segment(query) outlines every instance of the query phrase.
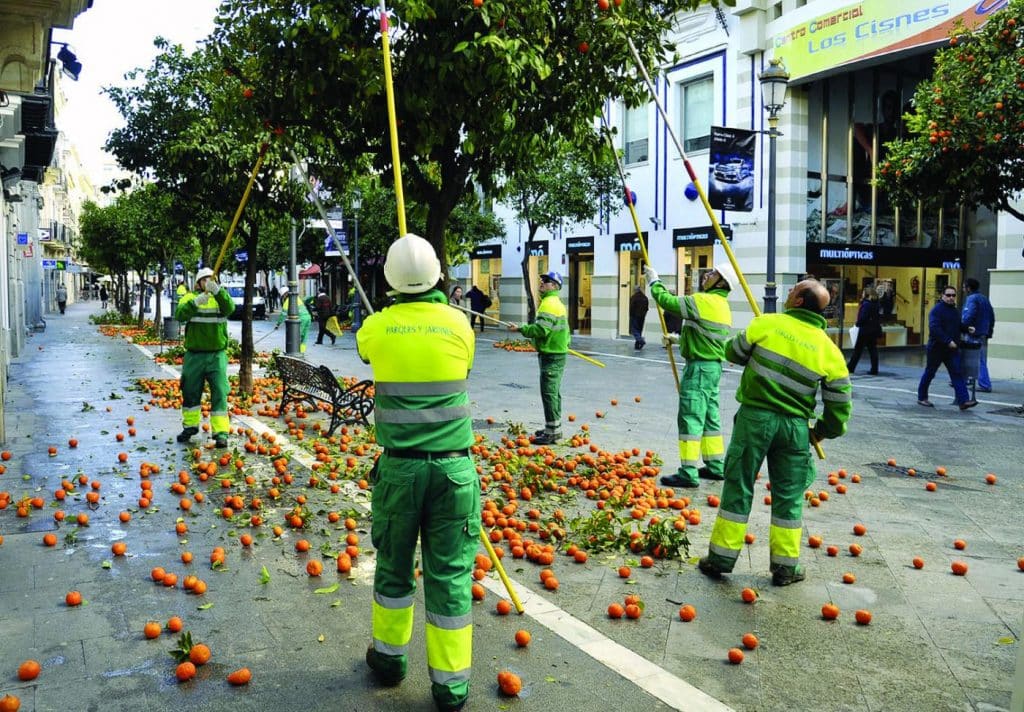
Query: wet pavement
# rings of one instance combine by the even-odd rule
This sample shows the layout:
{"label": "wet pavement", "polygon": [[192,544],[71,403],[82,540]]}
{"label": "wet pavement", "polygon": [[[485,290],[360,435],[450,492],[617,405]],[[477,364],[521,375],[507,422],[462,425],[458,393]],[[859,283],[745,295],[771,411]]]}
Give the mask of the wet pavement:
{"label": "wet pavement", "polygon": [[[721,492],[717,483],[689,492],[704,518],[688,528],[690,556],[641,569],[633,553],[594,553],[584,565],[556,555],[557,592],[544,590],[536,564],[506,556],[505,565],[527,607],[526,616],[498,616],[493,604],[505,594],[493,572],[484,581],[487,597],[475,605],[473,692],[466,709],[1008,710],[1024,615],[1024,517],[1024,477],[1019,469],[1024,383],[998,381],[976,409],[960,412],[941,373],[932,386],[933,410],[916,405],[917,354],[883,354],[880,376],[855,376],[855,411],[847,437],[827,442],[814,489],[830,495],[805,511],[804,584],[774,589],[767,572],[768,509],[759,483],[749,529],[756,537],[725,582],[708,581],[695,570],[716,513],[704,496]],[[225,490],[252,496],[236,476],[228,489],[219,484],[237,460],[261,485],[276,473],[272,456],[245,451],[246,435],[232,435],[232,458],[208,482],[190,481],[187,494],[207,496],[186,513],[170,488],[180,470],[196,476],[193,448],[209,463],[219,452],[175,444],[179,412],[150,405],[151,395],[135,389],[137,378],[170,379],[170,371],[149,358],[161,350],[102,335],[87,319],[94,306],[85,302],[50,320],[11,368],[6,415],[10,456],[0,480],[12,503],[0,511],[0,694],[18,694],[24,710],[252,709],[431,710],[423,648],[421,593],[407,681],[397,688],[376,688],[361,660],[369,637],[373,557],[369,545],[368,493],[355,485],[369,458],[362,455],[339,482],[339,492],[305,485],[316,457],[278,417],[235,416],[232,425],[253,429],[255,443],[275,442],[290,454],[295,485],[264,507],[266,523],[258,528],[217,516]],[[570,358],[562,390],[566,437],[586,423],[592,443],[611,453],[634,448],[658,452],[669,471],[676,467],[675,388],[666,352],[652,343],[637,353],[630,341],[575,337],[572,347],[607,364],[604,369]],[[479,335],[470,387],[478,433],[496,443],[511,425],[531,432],[542,424],[535,355],[493,348],[508,333],[489,329]],[[171,654],[177,635],[143,638],[143,625],[175,616],[214,653],[193,681],[177,683]],[[334,346],[314,344],[315,324],[305,358],[342,376],[370,377],[347,332]],[[345,526],[324,519],[328,510],[354,517],[361,551],[350,574],[337,574],[330,555],[344,547]],[[210,588],[202,597],[152,582],[154,566],[203,579]],[[606,607],[634,592],[646,603],[641,620],[609,620]],[[58,503],[53,491],[80,474],[100,484],[98,504],[86,503],[82,484]],[[311,520],[307,528],[272,534],[301,493]],[[729,367],[722,381],[723,423],[728,434],[739,371]],[[494,678],[505,668],[521,675],[525,686],[518,699],[500,696]],[[284,328],[271,335],[272,320],[253,324],[260,349],[284,348]],[[761,640],[740,665],[729,665],[725,655],[748,632]],[[561,495],[556,503],[574,515],[594,508],[583,496]],[[36,680],[19,682],[16,669],[28,657],[43,663]],[[224,676],[242,665],[254,671],[251,684],[233,689]],[[16,503],[39,496],[44,505],[19,518]],[[209,554],[216,545],[226,548],[226,565],[211,570]],[[831,600],[842,610],[837,621],[823,621],[820,607]],[[310,578],[304,568],[311,557],[324,560],[325,574]],[[683,602],[696,606],[697,619],[684,624],[676,613]],[[140,483],[153,481],[152,505],[139,507]],[[517,648],[512,637],[520,627],[533,633],[530,647]],[[81,590],[86,604],[68,608],[63,596]],[[826,482],[843,468],[845,495]],[[871,610],[871,625],[854,624],[856,609]],[[956,559],[969,565],[967,576],[954,576],[949,568]],[[739,600],[745,586],[759,593],[754,605]],[[127,542],[127,556],[112,556],[112,541]],[[312,541],[310,553],[295,553],[300,537]],[[160,467],[146,479],[139,472],[143,462]],[[89,527],[71,524],[77,513],[89,514]],[[810,534],[823,538],[821,549],[805,546]],[[57,533],[57,547],[42,544],[46,532]],[[616,574],[623,563],[634,568],[628,580]],[[245,531],[255,536],[251,548],[238,543]],[[182,550],[195,554],[191,565],[181,562]],[[68,514],[59,525],[52,517],[57,508]],[[847,549],[855,542],[864,549],[856,558]]]}

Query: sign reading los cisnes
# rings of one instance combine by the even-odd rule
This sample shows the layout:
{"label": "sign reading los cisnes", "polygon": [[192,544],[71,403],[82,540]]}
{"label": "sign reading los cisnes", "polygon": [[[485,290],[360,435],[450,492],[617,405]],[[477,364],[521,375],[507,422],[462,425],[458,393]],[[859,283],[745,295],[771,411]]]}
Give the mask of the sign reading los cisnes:
{"label": "sign reading los cisnes", "polygon": [[770,38],[770,56],[782,60],[792,82],[805,81],[820,75],[889,53],[945,42],[954,26],[960,21],[968,30],[984,23],[993,12],[1006,6],[1008,0],[865,0],[861,2],[822,9],[822,3],[807,4],[769,25],[767,29]]}

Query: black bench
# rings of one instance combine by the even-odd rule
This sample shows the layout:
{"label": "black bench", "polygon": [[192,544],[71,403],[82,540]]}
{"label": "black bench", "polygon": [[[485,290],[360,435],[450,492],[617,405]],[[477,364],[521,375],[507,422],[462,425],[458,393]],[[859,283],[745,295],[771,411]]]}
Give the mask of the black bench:
{"label": "black bench", "polygon": [[325,436],[330,437],[338,426],[344,423],[361,423],[368,426],[368,417],[374,408],[374,397],[367,392],[374,386],[371,380],[363,380],[348,388],[342,385],[326,365],[315,366],[301,359],[276,354],[275,363],[283,383],[283,389],[280,407],[281,413],[289,403],[307,403],[313,408],[317,408],[317,400],[330,405],[331,422]]}

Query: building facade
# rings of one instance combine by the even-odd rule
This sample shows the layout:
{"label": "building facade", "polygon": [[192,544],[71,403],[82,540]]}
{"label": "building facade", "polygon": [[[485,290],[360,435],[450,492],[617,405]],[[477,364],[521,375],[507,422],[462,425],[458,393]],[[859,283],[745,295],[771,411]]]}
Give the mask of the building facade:
{"label": "building facade", "polygon": [[[767,121],[758,77],[775,57],[782,60],[791,78],[777,138],[775,271],[780,304],[795,281],[810,273],[825,282],[834,298],[827,310],[828,329],[835,342],[849,347],[849,333],[865,288],[881,297],[886,347],[923,345],[928,339],[927,314],[946,285],[961,286],[966,277],[977,277],[996,308],[998,325],[989,350],[990,371],[998,378],[1021,377],[1023,316],[1014,307],[1024,288],[1024,262],[1020,251],[1023,226],[1011,216],[947,205],[938,210],[896,210],[870,181],[887,141],[904,134],[902,116],[918,82],[930,75],[935,49],[945,43],[956,19],[977,25],[1006,3],[983,0],[859,2],[841,6],[827,0],[742,0],[727,14],[705,7],[677,19],[673,34],[678,58],[653,80],[665,117],[654,102],[631,110],[611,100],[606,112],[616,132],[650,260],[667,284],[682,294],[696,290],[702,273],[726,258],[675,142],[681,145],[704,190],[740,194],[739,210],[715,211],[760,309],[767,271],[768,156]],[[628,337],[628,299],[641,277],[642,258],[632,217],[625,206],[580,225],[565,225],[528,243],[514,213],[495,208],[509,228],[502,244],[480,246],[471,256],[470,282],[490,291],[496,312],[514,321],[525,316],[523,257],[531,286],[538,274],[554,268],[567,276],[564,291],[574,332],[608,338]],[[736,162],[714,150],[712,126],[752,131],[756,142],[752,160]],[[740,290],[730,297],[737,327],[746,324],[754,311]],[[657,330],[656,320],[648,319],[647,331]]]}

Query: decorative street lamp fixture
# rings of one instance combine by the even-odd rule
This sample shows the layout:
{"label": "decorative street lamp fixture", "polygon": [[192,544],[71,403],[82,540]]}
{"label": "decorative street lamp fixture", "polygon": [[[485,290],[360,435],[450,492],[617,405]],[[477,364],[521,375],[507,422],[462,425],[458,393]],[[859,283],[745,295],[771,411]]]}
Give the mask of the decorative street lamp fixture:
{"label": "decorative street lamp fixture", "polygon": [[[354,230],[353,279],[355,283],[359,280],[359,212],[362,202],[361,190],[355,189],[352,194],[351,206],[355,215],[354,220]],[[354,291],[354,298],[352,326],[352,330],[353,334],[358,331],[362,324],[362,309],[361,296],[357,287]]]}
{"label": "decorative street lamp fixture", "polygon": [[780,134],[777,129],[778,121],[778,114],[785,105],[786,93],[790,76],[783,66],[781,59],[775,58],[770,61],[770,66],[759,75],[759,81],[761,86],[763,107],[768,114],[769,129],[768,204],[767,229],[767,263],[764,299],[764,313],[775,313],[777,299],[775,277],[776,217],[776,139]]}

